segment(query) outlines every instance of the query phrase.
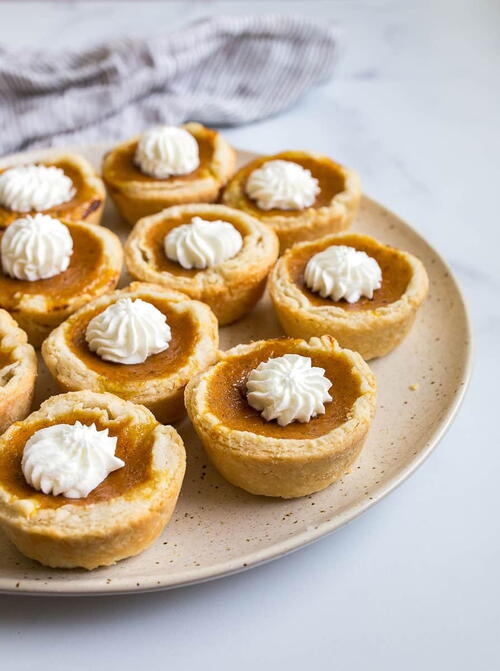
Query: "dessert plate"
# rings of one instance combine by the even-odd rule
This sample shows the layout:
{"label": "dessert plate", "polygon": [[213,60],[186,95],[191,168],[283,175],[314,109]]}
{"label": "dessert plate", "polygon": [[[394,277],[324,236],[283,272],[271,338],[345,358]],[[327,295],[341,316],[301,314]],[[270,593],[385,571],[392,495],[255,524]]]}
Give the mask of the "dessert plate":
{"label": "dessert plate", "polygon": [[[0,534],[0,592],[61,595],[84,595],[135,592],[170,588],[215,578],[252,567],[306,545],[335,530],[368,509],[412,474],[439,442],[460,404],[470,372],[470,327],[462,295],[447,265],[426,241],[395,215],[365,196],[352,230],[366,233],[417,255],[425,264],[431,283],[429,298],[419,312],[413,329],[403,344],[385,358],[370,362],[379,384],[378,410],[363,451],[349,474],[322,492],[296,500],[277,500],[253,496],[230,485],[211,467],[187,418],[177,425],[186,445],[188,466],[178,505],[171,521],[155,544],[139,556],[94,571],[49,569],[24,557]],[[250,315],[235,324],[221,329],[221,350],[239,343],[283,334],[266,295]],[[58,390],[42,363],[33,407]],[[125,239],[130,230],[109,202],[102,222]],[[99,168],[106,145],[64,148],[84,154]],[[33,152],[3,159],[0,163],[42,160],[57,151]],[[256,156],[247,152],[238,152],[241,165]],[[124,275],[122,285],[129,280]]]}

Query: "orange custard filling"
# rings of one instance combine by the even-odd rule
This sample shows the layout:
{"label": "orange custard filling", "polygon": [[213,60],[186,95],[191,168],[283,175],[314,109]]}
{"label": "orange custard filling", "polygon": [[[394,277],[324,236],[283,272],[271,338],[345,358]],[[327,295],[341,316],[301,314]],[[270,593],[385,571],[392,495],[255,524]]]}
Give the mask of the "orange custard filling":
{"label": "orange custard filling", "polygon": [[[219,363],[208,383],[207,395],[208,401],[208,411],[214,414],[224,426],[234,430],[245,431],[277,438],[300,439],[316,438],[333,430],[349,419],[354,404],[360,393],[360,381],[352,372],[352,365],[342,357],[341,353],[327,352],[310,354],[297,348],[297,340],[283,338],[265,342],[258,350]],[[313,418],[307,423],[294,422],[281,428],[275,421],[268,422],[258,412],[248,404],[246,396],[246,382],[251,371],[263,361],[288,353],[301,354],[312,358],[312,365],[324,368],[326,377],[333,383],[330,392],[333,400],[325,404],[325,414]]]}
{"label": "orange custard filling", "polygon": [[258,218],[264,211],[267,216],[296,217],[299,210],[292,210],[272,209],[263,211],[246,193],[246,183],[250,174],[265,163],[271,160],[283,160],[293,162],[310,171],[313,177],[317,179],[320,190],[315,201],[311,207],[316,209],[330,205],[333,198],[345,189],[345,178],[336,163],[326,158],[320,159],[298,155],[293,152],[285,152],[270,158],[266,157],[253,161],[242,169],[239,174],[242,185],[242,197],[244,204],[244,209]]}
{"label": "orange custard filling", "polygon": [[[324,306],[339,307],[347,311],[371,310],[391,304],[400,299],[406,289],[411,278],[411,270],[403,254],[395,249],[371,244],[367,241],[361,243],[358,238],[344,235],[338,242],[320,240],[312,246],[291,251],[287,260],[288,271],[291,279],[314,306]],[[319,293],[311,291],[305,283],[304,274],[307,263],[315,255],[334,244],[350,246],[359,251],[363,251],[376,260],[382,270],[382,286],[374,292],[372,300],[363,296],[353,304],[344,300],[334,301],[329,298],[322,298]]]}
{"label": "orange custard filling", "polygon": [[[72,180],[75,191],[75,193],[71,199],[65,202],[43,211],[55,218],[68,219],[75,221],[83,221],[94,211],[101,205],[102,201],[101,197],[97,197],[93,189],[86,183],[78,169],[70,161],[60,160],[61,161],[43,162],[42,165],[53,166],[62,169],[65,174]],[[21,216],[34,215],[35,211],[23,213],[16,212],[0,205],[0,226],[5,227]],[[14,166],[10,166],[0,171],[3,172]]]}
{"label": "orange custard filling", "polygon": [[0,267],[0,304],[7,309],[15,309],[19,301],[19,297],[28,294],[32,295],[39,294],[43,295],[59,307],[63,307],[64,301],[74,297],[86,291],[113,285],[116,279],[117,272],[113,270],[102,270],[101,263],[103,252],[102,242],[93,235],[90,227],[88,231],[84,226],[73,226],[67,222],[73,242],[73,253],[67,270],[50,278],[33,281],[21,280],[5,275]]}
{"label": "orange custard filling", "polygon": [[[0,453],[0,478],[4,487],[13,495],[21,499],[35,499],[41,507],[56,508],[67,504],[80,505],[100,503],[125,494],[136,486],[146,481],[150,475],[153,439],[153,432],[156,422],[146,425],[132,426],[129,419],[103,419],[103,412],[87,410],[75,410],[70,413],[29,423],[19,421],[9,441]],[[125,466],[112,472],[86,498],[74,499],[44,494],[34,489],[26,482],[21,465],[24,447],[28,439],[38,430],[56,424],[74,424],[77,420],[87,425],[94,423],[98,430],[109,429],[109,436],[117,436],[116,456],[125,462]]]}
{"label": "orange custard filling", "polygon": [[200,163],[197,169],[186,175],[176,175],[162,179],[150,176],[142,172],[135,163],[134,159],[138,142],[113,150],[108,156],[108,161],[106,165],[106,179],[118,184],[122,182],[134,181],[151,182],[167,182],[170,180],[189,182],[204,177],[210,171],[210,167],[213,157],[216,132],[208,129],[204,129],[203,136],[195,138],[198,144],[199,156]]}
{"label": "orange custard filling", "polygon": [[[92,311],[87,311],[72,323],[69,332],[69,343],[70,347],[77,357],[82,360],[87,367],[105,377],[108,383],[116,382],[119,386],[124,382],[135,382],[165,377],[180,369],[188,360],[193,352],[197,337],[195,326],[191,317],[187,311],[177,312],[170,307],[168,301],[164,301],[144,295],[139,297],[153,305],[164,314],[171,329],[171,338],[168,348],[160,353],[151,355],[141,364],[121,364],[103,360],[99,355],[90,350],[85,337],[87,326],[91,319],[109,306],[100,307]],[[124,397],[124,393],[120,386],[120,396]]]}

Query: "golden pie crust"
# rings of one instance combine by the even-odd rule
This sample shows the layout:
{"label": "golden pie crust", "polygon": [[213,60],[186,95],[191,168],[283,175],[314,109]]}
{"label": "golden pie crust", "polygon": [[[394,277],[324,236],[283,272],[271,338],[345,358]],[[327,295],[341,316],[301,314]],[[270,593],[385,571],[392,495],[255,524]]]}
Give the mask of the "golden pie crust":
{"label": "golden pie crust", "polygon": [[[312,242],[306,242],[295,245],[279,260],[270,276],[269,289],[274,306],[284,331],[290,336],[308,338],[325,334],[333,335],[342,346],[358,351],[366,360],[387,354],[403,340],[412,326],[418,309],[427,295],[429,282],[424,266],[419,259],[410,254],[385,245],[370,237],[364,235],[347,233],[329,236]],[[304,268],[311,257],[334,244],[351,246],[376,259],[382,269],[382,287],[374,292],[373,300],[362,297],[354,304],[343,300],[335,302],[309,290],[304,281]]]}
{"label": "golden pie crust", "polygon": [[112,289],[117,285],[123,263],[123,250],[118,237],[107,228],[62,220],[69,230],[73,240],[73,252],[68,269],[51,278],[34,281],[21,280],[5,275],[0,267],[0,306],[8,311],[28,335],[29,342],[38,348],[52,330],[77,309],[94,298]]}
{"label": "golden pie crust", "polygon": [[[41,212],[57,219],[73,222],[83,222],[87,224],[100,224],[104,207],[106,193],[104,184],[93,168],[89,161],[79,154],[67,153],[46,161],[36,161],[36,165],[54,166],[60,168],[73,182],[75,189],[75,194],[71,200]],[[0,228],[5,228],[18,218],[36,214],[37,211],[19,213],[4,207],[0,205]],[[1,165],[0,173],[16,165],[23,165],[22,161],[11,165]]]}
{"label": "golden pie crust", "polygon": [[28,344],[26,334],[5,310],[0,309],[0,434],[4,432],[14,421],[24,419],[30,410],[37,373],[37,361],[35,352],[32,346]]}
{"label": "golden pie crust", "polygon": [[[92,301],[81,308],[53,331],[43,344],[42,355],[49,370],[64,391],[75,391],[87,389],[99,392],[110,392],[125,399],[144,405],[152,411],[161,423],[171,423],[184,415],[183,393],[185,385],[195,375],[213,363],[217,355],[218,341],[217,320],[208,306],[198,301],[193,301],[183,294],[155,285],[136,282],[123,289],[111,292]],[[121,297],[140,298],[151,303],[165,314],[171,329],[172,337],[168,348],[158,354],[152,355],[142,364],[122,364],[106,361],[90,350],[85,338],[86,327],[91,319]]]}
{"label": "golden pie crust", "polygon": [[[317,239],[325,235],[341,231],[349,227],[358,208],[361,195],[361,189],[358,176],[354,171],[336,163],[329,158],[318,154],[299,151],[287,151],[275,155],[259,157],[241,168],[229,182],[223,192],[222,203],[248,213],[271,227],[278,236],[282,252],[298,241]],[[250,173],[271,160],[283,160],[296,163],[309,170],[318,181],[321,190],[312,206],[301,210],[283,210],[279,209],[263,210],[246,193],[246,183]]]}
{"label": "golden pie crust", "polygon": [[[125,246],[125,261],[130,274],[136,279],[155,283],[184,293],[209,305],[221,325],[231,323],[249,312],[261,297],[265,287],[267,276],[278,256],[279,244],[276,236],[268,227],[243,212],[220,205],[204,204],[190,204],[170,208],[156,215],[142,219],[135,226]],[[211,268],[203,269],[184,269],[181,265],[167,258],[164,249],[164,239],[168,232],[179,225],[189,223],[195,215],[207,220],[222,220],[230,223],[242,234],[243,246],[237,255]]]}
{"label": "golden pie crust", "polygon": [[236,164],[236,154],[234,150],[218,132],[207,128],[198,123],[191,122],[181,126],[195,138],[198,143],[200,159],[200,166],[190,174],[159,179],[143,174],[133,161],[140,136],[136,136],[111,150],[104,158],[102,173],[111,197],[121,214],[129,223],[134,224],[139,219],[159,212],[168,207],[179,204],[199,202],[212,202],[218,199],[220,190],[234,173]]}
{"label": "golden pie crust", "polygon": [[[374,376],[360,355],[340,347],[333,337],[325,336],[308,340],[285,338],[239,345],[220,355],[220,361],[191,381],[186,388],[185,398],[188,414],[213,464],[227,480],[253,494],[287,498],[300,497],[327,487],[347,471],[360,452],[375,412],[376,396],[376,385]],[[314,366],[321,366],[332,383],[330,392],[334,400],[325,405],[326,413],[313,418],[307,423],[294,422],[282,428],[274,421],[268,422],[246,401],[246,381],[250,372],[261,362],[289,353],[311,357]]]}
{"label": "golden pie crust", "polygon": [[[123,400],[111,394],[98,394],[88,390],[51,397],[23,421],[14,423],[0,439],[0,526],[21,553],[50,567],[93,569],[139,553],[155,540],[169,520],[175,507],[185,471],[185,452],[182,440],[173,427],[160,425],[146,408]],[[95,423],[99,430],[108,428],[111,436],[118,436],[116,455],[125,461],[125,466],[113,472],[85,498],[69,499],[63,496],[46,495],[30,487],[24,478],[21,467],[22,454],[26,440],[38,429],[58,423],[73,423],[78,420],[86,424]]]}

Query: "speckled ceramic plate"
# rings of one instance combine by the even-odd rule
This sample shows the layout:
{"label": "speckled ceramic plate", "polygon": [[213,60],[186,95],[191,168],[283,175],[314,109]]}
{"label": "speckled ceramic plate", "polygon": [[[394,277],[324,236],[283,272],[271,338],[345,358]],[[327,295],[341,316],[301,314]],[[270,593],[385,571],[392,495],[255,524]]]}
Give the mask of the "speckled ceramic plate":
{"label": "speckled ceramic plate", "polygon": [[[119,593],[169,588],[223,576],[281,556],[332,532],[369,508],[407,478],[423,461],[437,444],[452,420],[462,398],[470,370],[470,329],[462,296],[447,266],[435,250],[402,220],[366,196],[352,228],[413,253],[424,262],[430,277],[430,296],[419,313],[412,331],[402,345],[385,358],[372,362],[379,386],[378,411],[363,451],[350,473],[322,492],[297,500],[277,500],[253,496],[226,483],[210,465],[188,420],[184,420],[177,427],[185,442],[188,458],[187,472],[178,505],[169,524],[155,544],[141,555],[95,571],[49,569],[25,558],[0,534],[0,592],[82,595]],[[238,343],[282,335],[268,298],[264,297],[253,312],[238,323],[221,329],[221,348],[226,349]],[[58,391],[42,363],[34,406]],[[112,205],[108,204],[103,222],[125,239],[131,229],[120,220]],[[99,167],[105,146],[72,149],[87,156]],[[0,161],[39,160],[48,156],[49,152],[34,152]],[[253,155],[240,151],[240,163],[248,161]]]}

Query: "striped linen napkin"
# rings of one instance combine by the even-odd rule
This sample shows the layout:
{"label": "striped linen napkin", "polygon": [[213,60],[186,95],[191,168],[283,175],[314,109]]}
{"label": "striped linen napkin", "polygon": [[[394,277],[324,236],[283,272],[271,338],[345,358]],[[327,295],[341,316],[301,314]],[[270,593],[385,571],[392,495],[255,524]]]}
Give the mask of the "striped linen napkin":
{"label": "striped linen napkin", "polygon": [[290,105],[312,86],[331,77],[335,42],[332,26],[300,16],[265,15],[261,16],[226,16],[197,21],[171,34],[144,39],[123,39],[79,53],[0,50],[0,154],[34,147],[119,139],[158,123],[177,124],[191,119],[213,126],[243,124],[275,114]]}

